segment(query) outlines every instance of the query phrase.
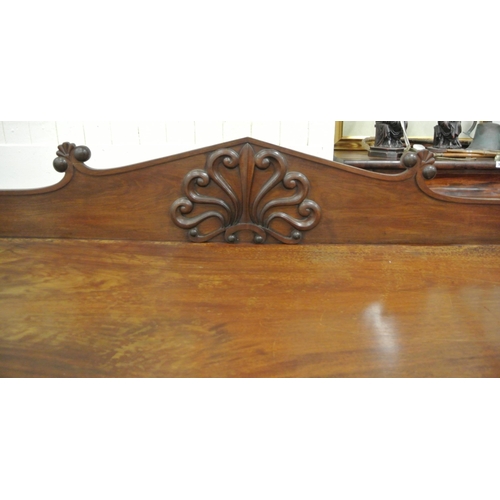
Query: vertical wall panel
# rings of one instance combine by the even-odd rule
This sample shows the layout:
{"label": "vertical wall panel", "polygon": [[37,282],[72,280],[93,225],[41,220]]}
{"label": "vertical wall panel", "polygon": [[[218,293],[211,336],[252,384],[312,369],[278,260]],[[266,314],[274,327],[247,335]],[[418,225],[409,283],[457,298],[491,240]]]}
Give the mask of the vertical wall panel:
{"label": "vertical wall panel", "polygon": [[332,160],[333,158],[334,142],[335,126],[335,122],[317,121],[309,121],[309,129],[308,144],[309,154]]}
{"label": "vertical wall panel", "polygon": [[66,141],[89,146],[93,155],[87,164],[92,168],[113,168],[162,157],[248,136],[271,143],[329,159],[333,159],[334,122],[224,121],[163,121],[125,122],[93,121],[25,122],[0,122],[0,188],[14,189],[33,188],[54,184],[61,177],[51,166],[58,145]]}
{"label": "vertical wall panel", "polygon": [[317,121],[309,121],[309,131],[308,144],[311,146],[323,146],[328,147],[331,145],[333,148],[334,140],[335,126],[335,122]]}
{"label": "vertical wall panel", "polygon": [[112,148],[111,123],[108,121],[82,121],[84,136],[84,144],[90,148],[92,155],[88,163],[90,167],[100,169],[116,167],[127,164],[126,158],[116,155],[116,149],[120,153],[119,148]]}
{"label": "vertical wall panel", "polygon": [[115,145],[123,145],[134,146],[139,145],[139,127],[137,122],[129,121],[111,121],[110,124],[111,144]]}
{"label": "vertical wall panel", "polygon": [[5,139],[6,144],[24,144],[28,145],[31,144],[31,138],[30,131],[29,122],[15,121],[10,122],[3,122]]}
{"label": "vertical wall panel", "polygon": [[104,121],[87,121],[83,123],[85,138],[86,145],[92,149],[92,145],[111,145],[112,143],[110,122]]}
{"label": "vertical wall panel", "polygon": [[279,121],[253,121],[252,124],[252,130],[251,134],[253,138],[257,139],[277,145],[279,145],[280,141],[280,133],[281,125]]}
{"label": "vertical wall panel", "polygon": [[252,132],[252,123],[249,121],[223,121],[223,141],[228,141],[251,136]]}
{"label": "vertical wall panel", "polygon": [[195,121],[195,143],[197,147],[203,147],[218,143],[223,142],[223,121]]}
{"label": "vertical wall panel", "polygon": [[280,145],[292,149],[300,151],[305,151],[308,145],[309,129],[308,131],[309,123],[306,121],[285,121],[281,122]]}
{"label": "vertical wall panel", "polygon": [[167,141],[167,132],[166,123],[161,121],[146,121],[138,123],[139,137],[139,143],[142,145],[150,145],[165,144]]}
{"label": "vertical wall panel", "polygon": [[169,145],[188,144],[193,147],[195,143],[195,121],[166,121],[167,138],[167,142]]}
{"label": "vertical wall panel", "polygon": [[63,174],[56,172],[52,165],[57,146],[53,147],[27,144],[23,145],[2,145],[0,148],[0,189],[27,189],[48,186],[55,184],[63,177]]}
{"label": "vertical wall panel", "polygon": [[29,122],[31,142],[34,145],[45,145],[54,147],[58,141],[56,125],[56,121],[47,121],[45,122]]}
{"label": "vertical wall panel", "polygon": [[67,142],[75,143],[77,145],[86,145],[86,140],[84,132],[83,122],[79,121],[56,121],[57,139],[57,145]]}

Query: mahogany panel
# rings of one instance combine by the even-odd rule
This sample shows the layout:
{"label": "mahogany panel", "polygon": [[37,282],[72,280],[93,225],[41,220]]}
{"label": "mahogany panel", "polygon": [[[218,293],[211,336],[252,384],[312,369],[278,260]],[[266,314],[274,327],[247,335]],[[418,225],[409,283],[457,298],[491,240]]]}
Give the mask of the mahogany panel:
{"label": "mahogany panel", "polygon": [[[277,197],[300,191],[300,185],[307,185],[306,205],[287,206],[283,213],[303,225],[309,224],[306,232],[287,227],[282,216],[274,235],[271,230],[267,239],[261,233],[256,242],[276,243],[283,242],[362,244],[487,244],[500,242],[500,201],[497,188],[485,191],[479,196],[460,196],[461,192],[455,189],[432,189],[431,177],[435,174],[434,159],[427,151],[412,156],[402,166],[407,169],[394,175],[372,172],[340,163],[324,160],[252,139],[243,139],[123,168],[108,170],[91,170],[83,162],[89,159],[85,148],[75,148],[67,144],[60,146],[56,167],[67,171],[63,180],[58,186],[37,190],[16,192],[0,191],[0,237],[80,238],[93,239],[126,239],[138,241],[190,241],[196,228],[179,228],[170,212],[175,203],[185,195],[186,179],[194,171],[207,171],[209,159],[223,151],[231,151],[226,158],[239,157],[230,176],[260,175],[259,158],[263,151],[274,157],[268,170],[276,169],[281,157],[286,164],[286,172],[305,177],[307,183],[286,187],[284,180],[276,189]],[[252,187],[235,193],[238,199],[256,198]],[[213,181],[208,188],[209,196],[216,196],[217,187]],[[220,232],[214,241],[231,241]],[[252,230],[246,221],[237,229]],[[309,225],[311,211],[318,215]],[[203,186],[198,183],[195,187],[201,194]],[[242,163],[248,166],[243,174]],[[237,209],[238,216],[246,210]]]}
{"label": "mahogany panel", "polygon": [[5,239],[0,240],[0,376],[37,377],[454,377],[499,377],[500,373],[500,246],[308,245],[238,245],[72,240]]}
{"label": "mahogany panel", "polygon": [[[241,140],[112,170],[93,170],[85,166],[90,150],[67,143],[60,146],[53,166],[66,174],[58,185],[36,190],[0,192],[0,376],[43,377],[441,377],[496,377],[500,376],[500,191],[494,172],[469,175],[465,181],[449,173],[439,176],[432,154],[426,151],[405,156],[396,175],[383,174],[313,157],[251,139]],[[279,242],[304,245],[261,245]],[[212,241],[202,245],[189,241]]]}

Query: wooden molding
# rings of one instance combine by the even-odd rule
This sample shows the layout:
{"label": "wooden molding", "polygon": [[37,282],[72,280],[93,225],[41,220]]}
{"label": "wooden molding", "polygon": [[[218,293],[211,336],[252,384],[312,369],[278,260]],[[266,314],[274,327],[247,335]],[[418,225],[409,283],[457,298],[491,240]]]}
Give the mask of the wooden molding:
{"label": "wooden molding", "polygon": [[407,153],[401,160],[402,171],[395,174],[383,174],[315,157],[250,138],[238,140],[124,167],[105,170],[90,169],[85,163],[90,157],[89,147],[65,143],[59,147],[53,167],[66,174],[60,183],[41,189],[0,192],[0,237],[70,238],[151,241],[188,241],[294,243],[302,241],[309,244],[465,244],[500,243],[500,198],[496,196],[461,196],[452,188],[433,189],[436,167],[433,155],[427,150]]}

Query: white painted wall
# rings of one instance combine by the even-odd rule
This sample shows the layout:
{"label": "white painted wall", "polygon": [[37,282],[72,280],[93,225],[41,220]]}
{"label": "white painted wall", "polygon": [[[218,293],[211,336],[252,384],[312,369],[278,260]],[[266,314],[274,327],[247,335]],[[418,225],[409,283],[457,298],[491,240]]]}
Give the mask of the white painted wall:
{"label": "white painted wall", "polygon": [[[64,176],[53,169],[52,164],[58,145],[67,141],[80,145],[86,145],[92,150],[92,157],[87,163],[90,167],[98,169],[124,166],[248,136],[326,159],[333,159],[335,121],[217,121],[0,121],[0,189],[28,189],[56,184]],[[373,134],[373,122],[344,122],[344,136],[365,136]],[[410,122],[409,128],[410,136],[432,135],[435,122]],[[464,131],[472,122],[463,122]]]}
{"label": "white painted wall", "polygon": [[42,187],[56,183],[64,176],[53,169],[52,164],[58,145],[66,141],[88,146],[93,154],[87,165],[93,168],[110,168],[128,165],[248,136],[326,159],[333,159],[334,131],[335,121],[304,121],[72,121],[12,121],[0,122],[0,189],[14,189]]}

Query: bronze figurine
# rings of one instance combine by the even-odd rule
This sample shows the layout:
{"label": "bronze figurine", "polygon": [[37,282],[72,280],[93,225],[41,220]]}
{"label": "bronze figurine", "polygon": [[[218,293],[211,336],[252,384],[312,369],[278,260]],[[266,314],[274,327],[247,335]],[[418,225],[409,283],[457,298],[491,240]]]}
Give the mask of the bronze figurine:
{"label": "bronze figurine", "polygon": [[404,130],[400,121],[376,121],[375,124],[376,133],[374,146],[370,147],[369,156],[376,157],[399,158],[403,153],[405,148],[405,144],[402,139],[403,139],[405,131],[408,125],[407,121],[404,122]]}
{"label": "bronze figurine", "polygon": [[441,149],[458,149],[463,147],[459,140],[459,136],[462,131],[461,121],[438,121],[438,125],[434,126],[434,136],[433,147]]}
{"label": "bronze figurine", "polygon": [[[404,148],[405,144],[400,140],[404,137],[404,132],[400,121],[376,121],[375,124],[376,131],[375,140],[375,147],[394,148]],[[406,130],[409,122],[404,122]]]}

